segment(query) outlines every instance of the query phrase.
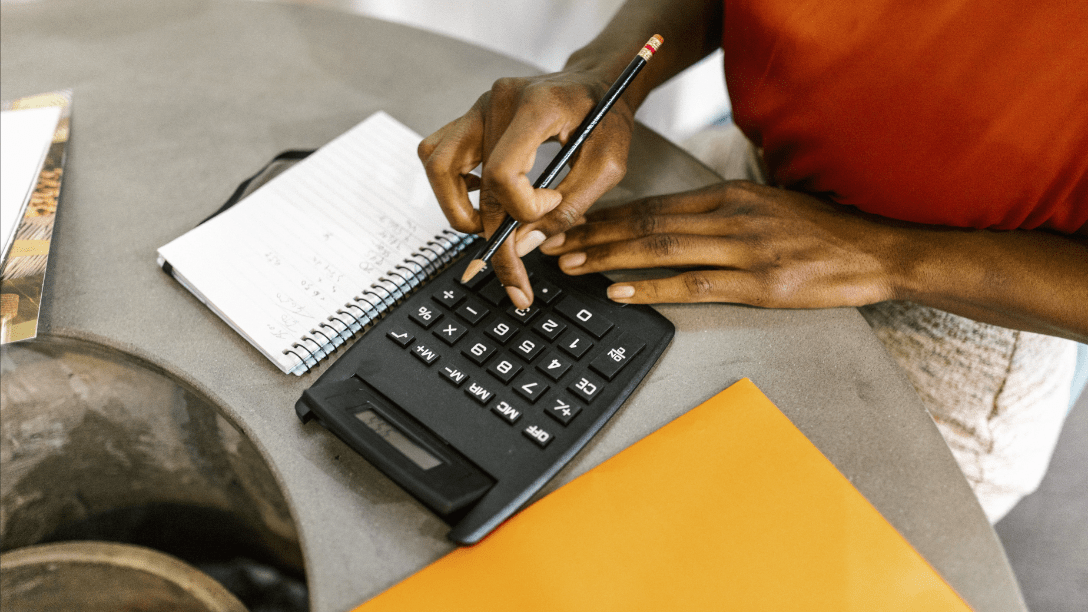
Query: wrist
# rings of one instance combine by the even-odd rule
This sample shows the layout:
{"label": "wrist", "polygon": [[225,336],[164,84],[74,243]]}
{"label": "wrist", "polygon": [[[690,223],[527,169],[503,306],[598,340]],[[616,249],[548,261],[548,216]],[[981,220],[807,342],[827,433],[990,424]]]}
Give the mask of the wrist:
{"label": "wrist", "polygon": [[[568,59],[563,70],[582,74],[597,82],[600,86],[602,94],[609,89],[636,56],[641,47],[633,47],[629,52],[601,52],[590,45],[573,53]],[[643,73],[631,82],[621,99],[630,109],[634,113],[657,84],[652,82],[651,76],[644,68]]]}
{"label": "wrist", "polygon": [[873,235],[880,245],[878,253],[883,275],[882,284],[883,300],[917,301],[925,292],[926,280],[930,275],[932,263],[927,259],[932,255],[927,233],[918,229],[878,224]]}
{"label": "wrist", "polygon": [[[965,290],[982,282],[987,272],[969,257],[963,256],[964,251],[969,251],[986,237],[978,230],[947,228],[937,229],[909,227],[888,227],[892,237],[888,269],[890,290],[896,300],[902,300],[931,305],[942,302],[943,296]],[[954,277],[949,275],[950,269],[955,271]]]}

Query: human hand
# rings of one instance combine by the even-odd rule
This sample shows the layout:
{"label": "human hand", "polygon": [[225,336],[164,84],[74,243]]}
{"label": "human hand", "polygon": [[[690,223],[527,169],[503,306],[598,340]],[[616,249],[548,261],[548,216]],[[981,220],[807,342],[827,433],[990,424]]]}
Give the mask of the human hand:
{"label": "human hand", "polygon": [[587,222],[549,239],[540,247],[543,253],[560,256],[559,265],[564,272],[575,275],[612,270],[655,267],[696,268],[671,277],[613,284],[607,291],[610,298],[621,303],[726,302],[778,308],[814,308],[863,305],[894,298],[892,267],[895,241],[890,239],[895,228],[869,215],[801,193],[740,181],[730,181],[693,191],[645,199],[587,215]]}
{"label": "human hand", "polygon": [[[519,257],[533,250],[548,237],[563,232],[580,220],[591,204],[620,181],[624,175],[633,125],[633,111],[621,98],[597,126],[574,159],[569,173],[558,187],[534,190],[526,174],[532,169],[538,146],[554,139],[564,144],[611,84],[590,71],[570,71],[535,77],[499,79],[465,114],[424,139],[417,150],[443,212],[454,229],[468,233],[481,233],[490,238],[507,213],[522,224],[516,234],[505,241],[491,262],[513,303],[521,309],[530,306],[533,296],[528,277]],[[480,189],[480,211],[474,210],[466,194],[478,185]],[[469,173],[482,163],[482,173],[479,179]]]}

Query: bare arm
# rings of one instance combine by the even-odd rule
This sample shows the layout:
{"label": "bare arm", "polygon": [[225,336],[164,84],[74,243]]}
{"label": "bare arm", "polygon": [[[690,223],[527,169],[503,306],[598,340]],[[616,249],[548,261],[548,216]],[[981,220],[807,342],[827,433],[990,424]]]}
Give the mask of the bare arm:
{"label": "bare arm", "polygon": [[613,284],[608,296],[623,303],[695,302],[730,302],[777,308],[813,308],[864,305],[892,299],[910,300],[988,323],[1088,342],[1088,227],[1069,237],[1040,230],[993,231],[946,228],[904,223],[864,213],[796,192],[733,180],[695,191],[653,198],[590,214],[586,223],[550,239],[541,248],[546,253],[560,255],[560,267],[569,274],[648,267],[699,268],[661,279]]}
{"label": "bare arm", "polygon": [[894,237],[901,246],[893,282],[896,297],[948,311],[973,319],[1005,327],[1064,337],[1088,344],[1088,232],[1082,227],[1078,235],[1065,236],[1043,231],[968,231],[913,228],[899,231]]}

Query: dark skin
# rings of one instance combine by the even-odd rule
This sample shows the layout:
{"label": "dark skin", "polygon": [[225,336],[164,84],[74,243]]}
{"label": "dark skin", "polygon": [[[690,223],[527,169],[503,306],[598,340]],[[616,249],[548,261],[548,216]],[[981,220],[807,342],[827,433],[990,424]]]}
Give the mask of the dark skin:
{"label": "dark skin", "polygon": [[[909,224],[871,215],[800,192],[732,180],[691,192],[661,196],[587,214],[590,205],[623,178],[635,110],[651,89],[717,48],[720,38],[721,2],[705,0],[631,0],[593,42],[573,55],[562,72],[533,78],[500,80],[463,116],[426,138],[418,149],[439,202],[455,230],[490,235],[508,213],[522,224],[513,240],[507,240],[491,263],[515,305],[530,305],[533,291],[519,257],[535,248],[559,257],[560,267],[569,274],[662,266],[687,270],[666,278],[614,284],[608,297],[622,303],[725,302],[784,308],[858,306],[891,299],[909,300],[988,323],[1088,342],[1088,226],[1068,236],[1040,230],[986,231]],[[652,33],[662,33],[666,43],[585,144],[568,177],[555,189],[533,190],[526,176],[541,142],[566,139],[639,48]],[[482,162],[480,211],[473,210],[466,193],[477,183],[468,173]]]}

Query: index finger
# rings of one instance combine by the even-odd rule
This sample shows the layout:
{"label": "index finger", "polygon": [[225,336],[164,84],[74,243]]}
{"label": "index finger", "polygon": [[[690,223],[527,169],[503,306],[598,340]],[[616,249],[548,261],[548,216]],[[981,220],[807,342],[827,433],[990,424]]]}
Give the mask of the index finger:
{"label": "index finger", "polygon": [[479,233],[484,230],[481,219],[468,197],[469,190],[477,185],[475,178],[466,180],[466,176],[479,165],[482,158],[483,138],[484,132],[480,100],[462,117],[448,124],[426,138],[420,143],[417,152],[424,166],[428,180],[443,212],[453,228],[464,233]]}

